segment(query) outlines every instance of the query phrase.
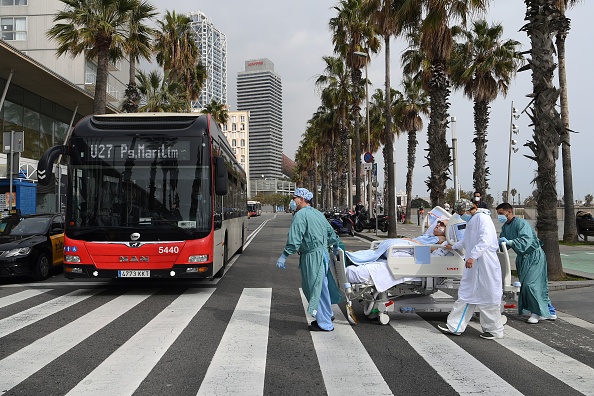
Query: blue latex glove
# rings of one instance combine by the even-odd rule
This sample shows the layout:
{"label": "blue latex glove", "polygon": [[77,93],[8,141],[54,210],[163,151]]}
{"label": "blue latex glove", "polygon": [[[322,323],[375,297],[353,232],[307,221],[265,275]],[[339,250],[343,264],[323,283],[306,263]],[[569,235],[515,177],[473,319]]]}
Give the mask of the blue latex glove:
{"label": "blue latex glove", "polygon": [[333,247],[333,253],[337,258],[339,253],[339,248],[336,246],[337,247]]}
{"label": "blue latex glove", "polygon": [[283,253],[279,258],[276,263],[276,267],[282,269],[286,269],[285,261],[286,261],[287,256]]}
{"label": "blue latex glove", "polygon": [[501,237],[499,240],[500,245],[502,243],[506,243],[506,246],[511,248],[512,244],[512,241],[511,241],[504,237]]}

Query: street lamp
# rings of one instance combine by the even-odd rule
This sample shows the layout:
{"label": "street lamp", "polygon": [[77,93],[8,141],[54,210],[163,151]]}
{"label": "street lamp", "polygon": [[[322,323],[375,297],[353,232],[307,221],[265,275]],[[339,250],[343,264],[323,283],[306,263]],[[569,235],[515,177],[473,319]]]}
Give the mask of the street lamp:
{"label": "street lamp", "polygon": [[517,110],[513,105],[513,100],[511,104],[510,129],[510,139],[509,143],[508,164],[507,186],[506,195],[506,201],[509,202],[510,188],[511,170],[511,166],[512,152],[515,153],[520,149],[513,147],[519,142],[513,139],[513,135],[519,133],[519,128],[512,122],[518,119],[520,115]]}
{"label": "street lamp", "polygon": [[353,206],[352,199],[352,166],[351,168],[352,160],[351,156],[352,152],[352,139],[348,138],[350,139],[347,139],[348,147],[348,172],[347,179],[348,185],[347,202],[347,206],[350,210]]}
{"label": "street lamp", "polygon": [[452,116],[450,119],[451,124],[452,138],[453,173],[454,193],[454,199],[456,202],[459,198],[459,194],[458,172],[457,149],[456,124],[456,117]]}
{"label": "street lamp", "polygon": [[[370,137],[370,129],[369,108],[368,75],[368,61],[367,63],[368,54],[360,51],[356,51],[352,54],[366,59],[365,64],[365,83],[366,105],[366,113],[367,135],[367,152],[371,152]],[[371,169],[367,171],[368,179],[368,214],[370,213],[372,205],[372,190],[370,186],[372,178],[372,171]],[[359,157],[356,161],[360,161]]]}

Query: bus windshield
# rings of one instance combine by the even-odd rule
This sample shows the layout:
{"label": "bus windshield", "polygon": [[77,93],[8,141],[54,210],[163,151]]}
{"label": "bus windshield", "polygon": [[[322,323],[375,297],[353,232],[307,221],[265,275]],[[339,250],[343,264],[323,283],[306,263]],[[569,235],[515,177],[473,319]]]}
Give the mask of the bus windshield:
{"label": "bus windshield", "polygon": [[205,137],[196,137],[179,139],[168,137],[156,141],[153,137],[150,142],[138,137],[128,141],[112,138],[99,140],[95,138],[73,139],[72,148],[78,160],[72,161],[68,174],[68,186],[71,198],[66,216],[67,222],[66,233],[69,238],[99,241],[130,241],[130,232],[139,232],[139,241],[184,240],[204,237],[211,232],[213,220],[212,207],[209,145]]}

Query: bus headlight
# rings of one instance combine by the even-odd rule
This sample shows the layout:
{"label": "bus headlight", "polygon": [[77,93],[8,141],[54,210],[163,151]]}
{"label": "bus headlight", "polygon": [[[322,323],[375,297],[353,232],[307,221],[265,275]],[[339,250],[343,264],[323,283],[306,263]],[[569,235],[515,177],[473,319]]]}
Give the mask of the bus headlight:
{"label": "bus headlight", "polygon": [[208,255],[204,254],[206,255],[195,255],[189,256],[188,262],[190,263],[207,262],[208,260]]}
{"label": "bus headlight", "polygon": [[80,257],[75,255],[65,255],[64,257],[64,261],[67,262],[76,263],[80,263]]}

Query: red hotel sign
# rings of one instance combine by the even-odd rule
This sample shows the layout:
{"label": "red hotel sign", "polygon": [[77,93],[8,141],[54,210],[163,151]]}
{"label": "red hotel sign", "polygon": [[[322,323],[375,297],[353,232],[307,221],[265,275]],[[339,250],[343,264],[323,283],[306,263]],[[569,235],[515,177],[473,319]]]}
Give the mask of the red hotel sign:
{"label": "red hotel sign", "polygon": [[254,61],[256,62],[252,62],[248,63],[248,67],[250,66],[263,65],[263,61]]}

